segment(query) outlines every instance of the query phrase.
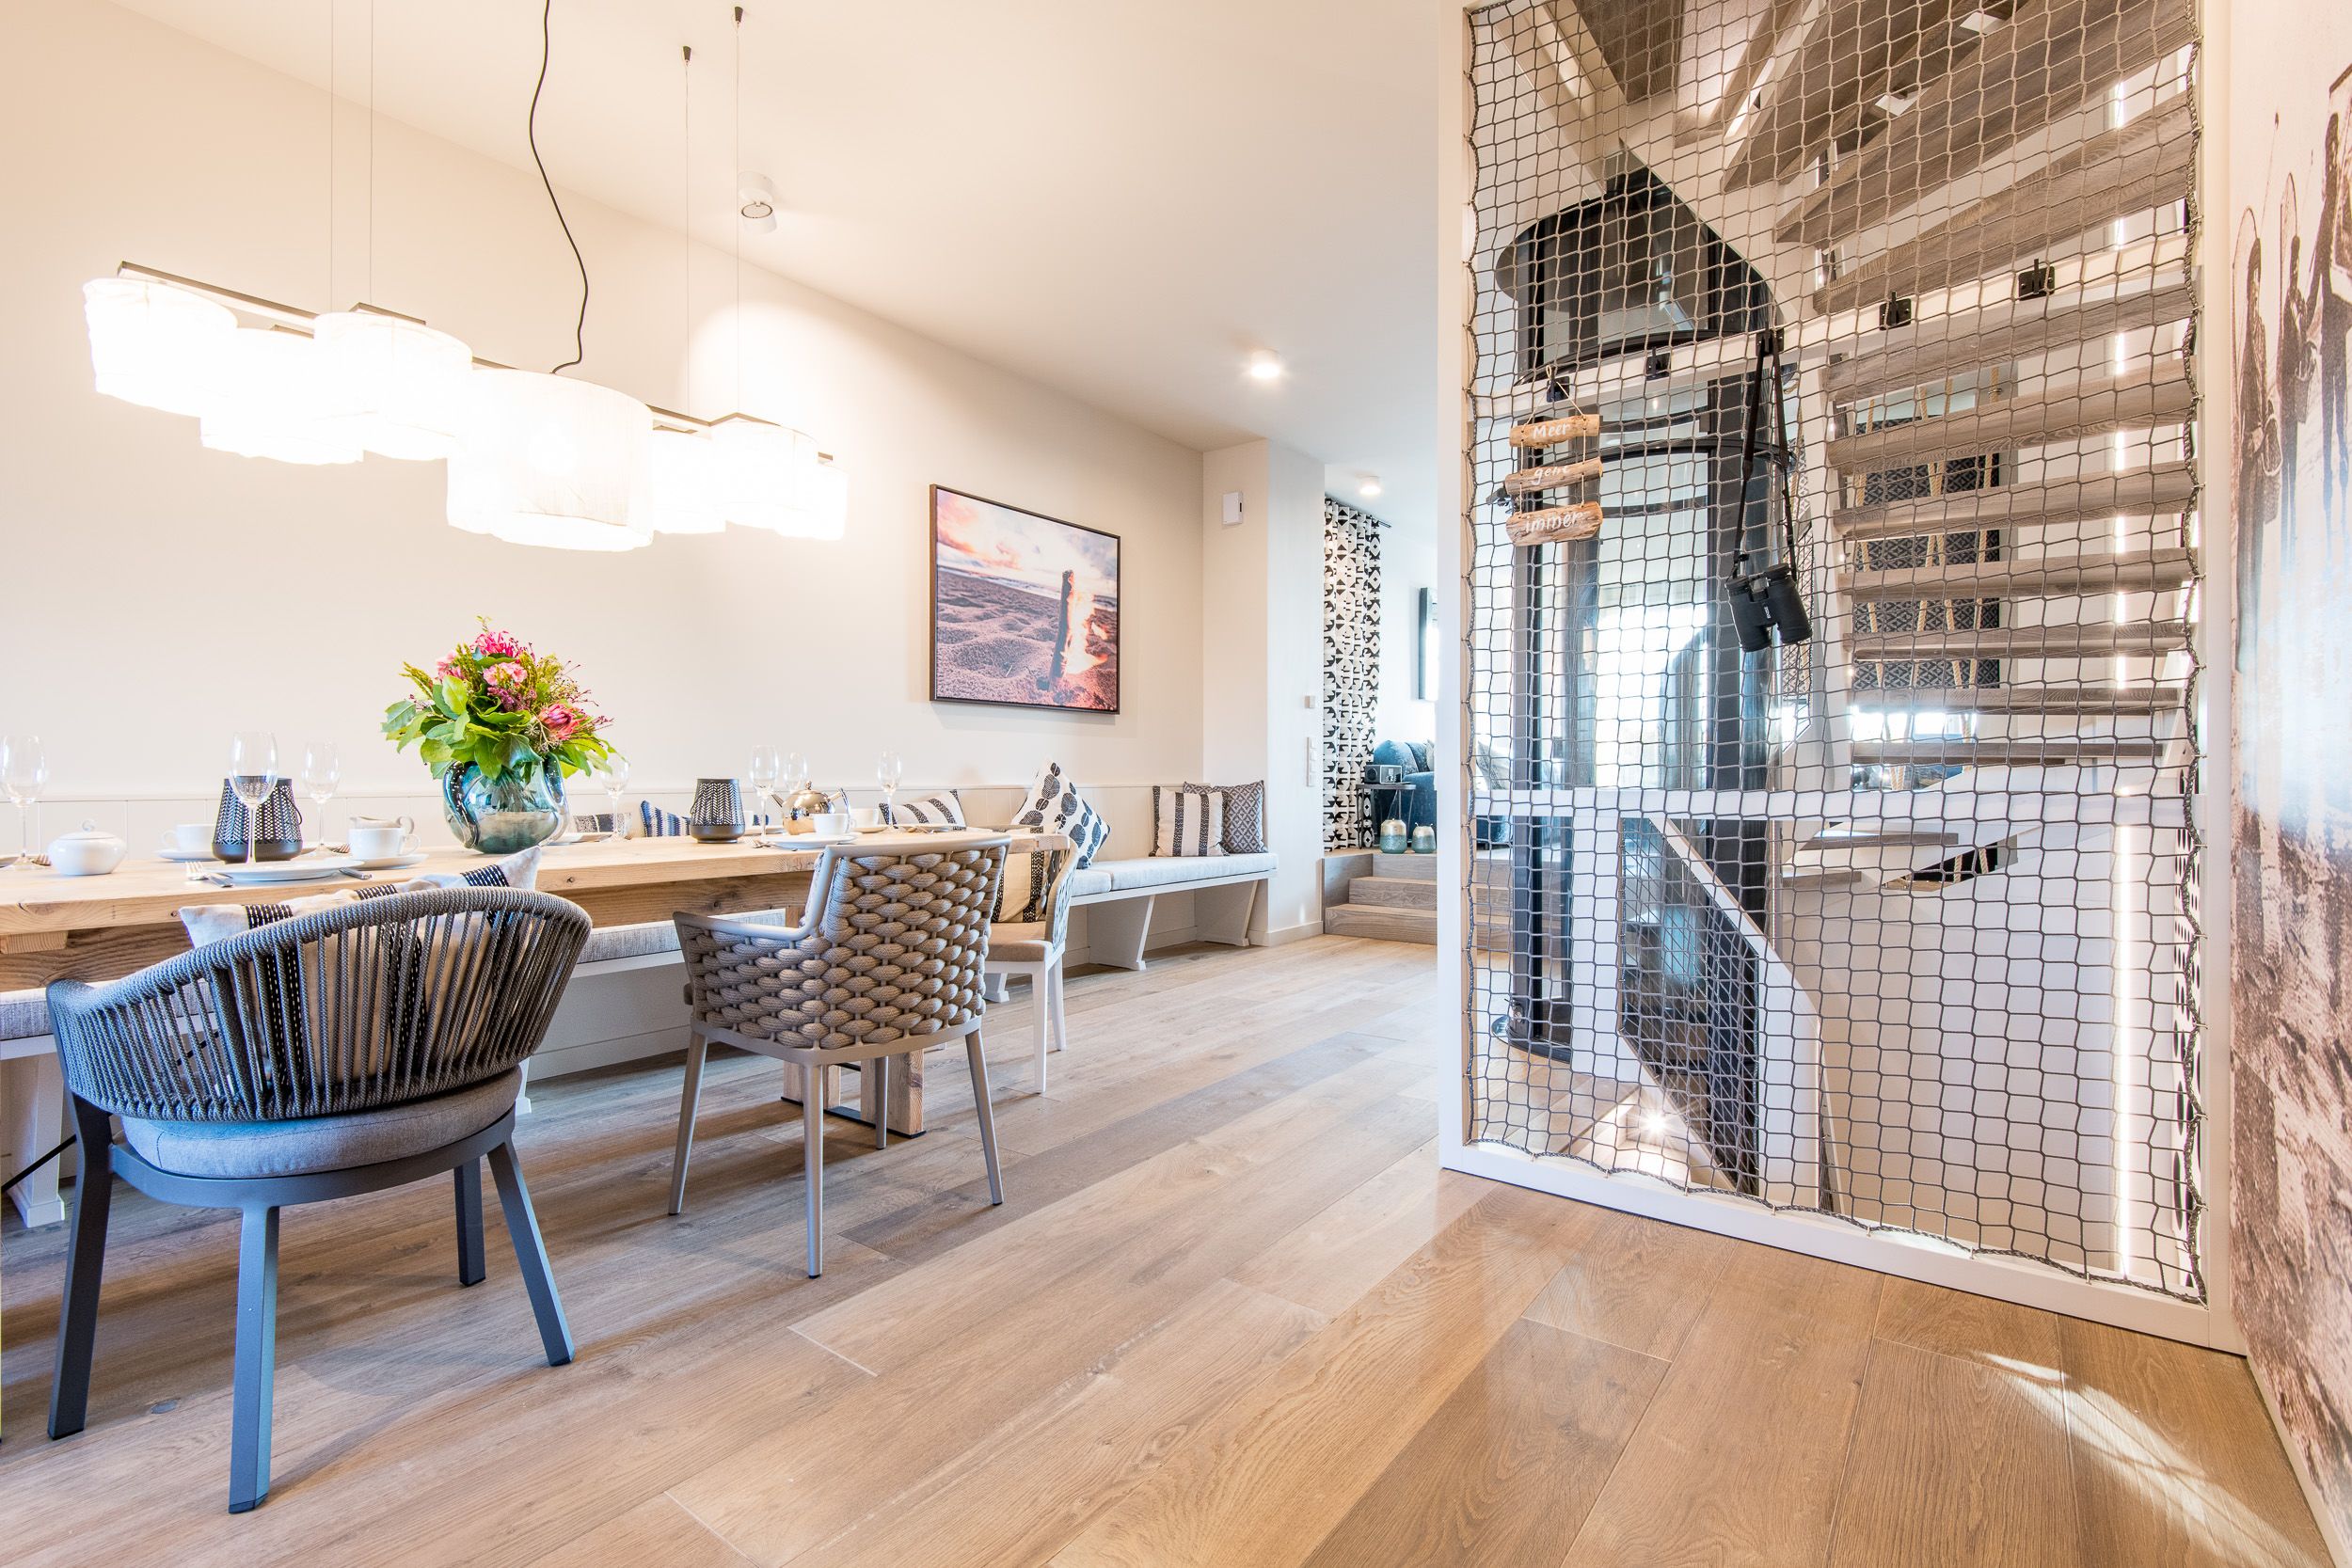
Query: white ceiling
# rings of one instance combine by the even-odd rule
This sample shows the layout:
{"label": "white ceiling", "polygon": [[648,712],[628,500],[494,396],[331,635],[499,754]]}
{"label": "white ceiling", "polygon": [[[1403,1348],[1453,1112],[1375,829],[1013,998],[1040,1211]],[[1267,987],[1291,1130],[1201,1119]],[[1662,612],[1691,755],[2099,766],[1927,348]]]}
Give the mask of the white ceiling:
{"label": "white ceiling", "polygon": [[[742,36],[742,165],[774,180],[784,205],[779,231],[744,240],[747,259],[947,344],[1055,386],[1196,449],[1268,436],[1327,462],[1335,481],[1376,472],[1386,492],[1372,508],[1418,531],[1427,527],[1435,479],[1433,423],[1437,7],[1426,0],[749,0]],[[554,0],[552,61],[539,114],[539,144],[555,182],[658,224],[682,221],[681,43],[693,46],[694,230],[711,244],[732,244],[733,28],[731,0]],[[341,93],[367,101],[371,30],[378,112],[525,168],[525,116],[540,54],[540,6],[518,0],[124,0],[133,10],[316,85],[327,82],[331,15]],[[1242,376],[1245,355],[1263,346],[1281,355],[1289,373],[1269,387]]]}

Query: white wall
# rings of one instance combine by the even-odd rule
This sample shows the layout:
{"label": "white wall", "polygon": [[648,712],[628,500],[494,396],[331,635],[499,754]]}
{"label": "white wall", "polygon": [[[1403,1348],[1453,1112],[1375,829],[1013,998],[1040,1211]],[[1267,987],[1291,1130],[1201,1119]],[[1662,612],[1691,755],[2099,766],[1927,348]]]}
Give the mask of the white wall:
{"label": "white wall", "polygon": [[[1200,505],[1204,582],[1201,664],[1204,699],[1202,754],[1211,783],[1265,782],[1269,843],[1280,861],[1258,914],[1259,930],[1276,942],[1320,930],[1320,800],[1323,471],[1317,462],[1274,442],[1257,441],[1209,452],[1203,460]],[[1222,523],[1222,497],[1237,490],[1243,496],[1243,522]]]}
{"label": "white wall", "polygon": [[[415,789],[424,774],[375,733],[403,660],[431,661],[481,614],[580,664],[644,784],[660,788],[740,766],[762,740],[805,749],[823,783],[866,784],[881,748],[903,752],[910,783],[1023,782],[1051,754],[1085,782],[1136,784],[1198,774],[1202,761],[1200,458],[1192,451],[767,274],[746,273],[741,407],[808,429],[843,456],[853,483],[850,539],[834,546],[747,534],[666,539],[624,558],[524,549],[456,531],[442,520],[443,466],[389,462],[310,470],[201,451],[193,421],[100,398],[92,391],[78,288],[128,259],[316,309],[366,298],[455,331],[486,357],[543,369],[569,356],[576,291],[571,260],[534,176],[391,123],[375,128],[373,266],[367,261],[363,119],[346,104],[341,120],[336,280],[326,279],[326,98],[315,89],[106,5],[12,6],[0,15],[0,175],[8,238],[0,249],[0,526],[9,587],[0,639],[0,727],[45,736],[56,796],[214,788],[230,729],[263,724],[294,752],[313,733],[340,739],[353,793]],[[930,704],[927,699],[926,485],[938,481],[1122,535],[1122,713],[1112,718]],[[657,403],[713,415],[735,405],[734,267],[717,252],[695,257],[690,319],[679,237],[567,195],[564,206],[593,274],[583,374]],[[565,150],[545,149],[559,180]]]}
{"label": "white wall", "polygon": [[1383,531],[1380,686],[1375,721],[1377,737],[1427,742],[1435,738],[1437,725],[1434,701],[1414,696],[1413,678],[1416,644],[1419,639],[1418,593],[1436,587],[1436,541],[1432,528],[1394,522]]}

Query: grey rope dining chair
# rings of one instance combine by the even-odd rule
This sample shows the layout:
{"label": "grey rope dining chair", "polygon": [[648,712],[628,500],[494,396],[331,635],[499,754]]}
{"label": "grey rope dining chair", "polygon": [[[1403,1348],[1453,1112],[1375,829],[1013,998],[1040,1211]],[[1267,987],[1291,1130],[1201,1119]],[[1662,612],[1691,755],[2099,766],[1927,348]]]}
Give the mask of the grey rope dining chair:
{"label": "grey rope dining chair", "polygon": [[[83,1430],[113,1178],[167,1203],[241,1211],[229,1510],[249,1511],[268,1493],[279,1209],[390,1188],[454,1171],[459,1283],[471,1286],[485,1275],[480,1161],[488,1160],[549,1365],[567,1363],[574,1351],[512,1141],[520,1065],[540,1044],[590,927],[584,911],[559,897],[504,889],[457,888],[389,895],[278,921],[105,984],[53,983],[46,994],[84,1156],[74,1201],[49,1423],[53,1439]],[[112,1116],[122,1117],[125,1144],[112,1142]]]}
{"label": "grey rope dining chair", "polygon": [[803,1069],[808,1276],[822,1274],[823,1097],[824,1069],[855,1062],[878,1076],[883,1091],[872,1097],[877,1148],[887,1148],[889,1062],[902,1056],[915,1072],[922,1051],[960,1039],[964,1041],[992,1203],[1002,1204],[1003,1194],[982,1040],[982,970],[1009,837],[1000,833],[953,836],[895,835],[826,850],[814,875],[808,906],[796,925],[780,913],[731,918],[679,912],[675,917],[687,974],[691,1030],[682,1092],[670,1213],[681,1213],[704,1062],[712,1041],[732,1045]]}

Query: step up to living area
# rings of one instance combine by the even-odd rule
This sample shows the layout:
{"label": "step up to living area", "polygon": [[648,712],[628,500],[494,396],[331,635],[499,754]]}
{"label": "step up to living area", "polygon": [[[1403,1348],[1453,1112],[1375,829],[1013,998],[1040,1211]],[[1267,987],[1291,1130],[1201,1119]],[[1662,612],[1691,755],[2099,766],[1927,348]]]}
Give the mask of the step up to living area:
{"label": "step up to living area", "polygon": [[1343,901],[1327,906],[1323,918],[1326,933],[1434,945],[1438,940],[1438,861],[1435,854],[1393,854],[1377,851],[1370,856],[1371,872],[1355,876],[1346,882]]}

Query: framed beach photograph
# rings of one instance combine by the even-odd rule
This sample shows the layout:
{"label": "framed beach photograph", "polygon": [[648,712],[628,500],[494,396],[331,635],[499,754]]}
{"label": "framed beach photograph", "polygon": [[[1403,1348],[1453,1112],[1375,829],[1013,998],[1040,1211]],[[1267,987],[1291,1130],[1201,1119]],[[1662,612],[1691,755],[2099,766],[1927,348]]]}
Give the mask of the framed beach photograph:
{"label": "framed beach photograph", "polygon": [[1118,536],[934,484],[930,490],[932,601],[930,684],[931,699],[1104,713],[1120,712],[1120,540]]}

